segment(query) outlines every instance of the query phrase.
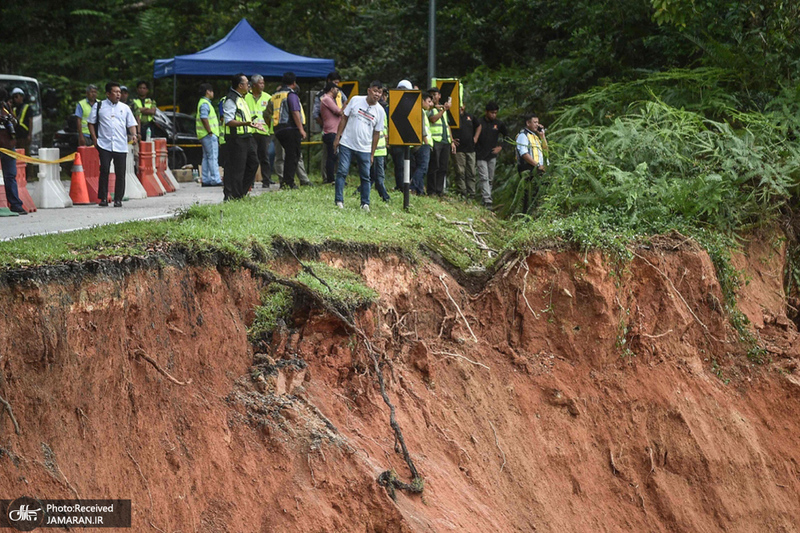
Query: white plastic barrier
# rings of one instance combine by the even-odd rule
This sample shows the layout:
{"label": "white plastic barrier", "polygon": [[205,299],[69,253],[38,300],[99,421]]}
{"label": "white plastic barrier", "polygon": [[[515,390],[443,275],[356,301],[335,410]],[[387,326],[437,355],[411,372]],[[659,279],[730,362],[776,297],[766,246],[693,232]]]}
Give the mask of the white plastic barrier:
{"label": "white plastic barrier", "polygon": [[[38,186],[34,192],[34,202],[38,208],[43,209],[64,208],[73,206],[73,202],[64,188],[60,179],[60,169],[58,164],[39,164],[39,182]],[[38,157],[43,160],[54,161],[59,159],[59,148],[40,148]]]}
{"label": "white plastic barrier", "polygon": [[144,199],[148,197],[146,191],[136,176],[134,170],[134,164],[133,145],[129,145],[128,150],[128,155],[126,159],[125,186],[125,197],[128,199]]}

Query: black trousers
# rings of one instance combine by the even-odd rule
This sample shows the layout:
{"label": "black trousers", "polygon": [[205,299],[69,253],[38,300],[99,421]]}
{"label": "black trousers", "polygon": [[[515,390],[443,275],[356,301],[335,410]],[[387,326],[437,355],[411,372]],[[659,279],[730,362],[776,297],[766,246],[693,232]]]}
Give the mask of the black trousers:
{"label": "black trousers", "polygon": [[98,190],[98,196],[100,201],[105,201],[108,199],[109,177],[111,161],[113,160],[115,169],[115,174],[116,178],[115,183],[114,202],[120,202],[123,200],[125,191],[125,182],[126,162],[127,152],[113,152],[102,149],[98,145],[97,149],[99,154],[100,164],[100,170]]}
{"label": "black trousers", "polygon": [[427,190],[429,195],[443,195],[444,191],[446,175],[449,163],[449,157],[451,150],[451,145],[448,143],[443,143],[435,142],[431,151],[431,155],[427,177]]}
{"label": "black trousers", "polygon": [[226,157],[227,161],[224,170],[224,178],[223,191],[225,200],[238,199],[246,196],[253,184],[258,167],[258,161],[256,143],[252,135],[238,136],[228,135],[226,139],[227,152]]}
{"label": "black trousers", "polygon": [[323,134],[322,139],[326,148],[327,158],[325,163],[326,173],[325,183],[334,183],[338,162],[338,155],[334,150],[334,144],[336,133],[330,133],[326,134]]}
{"label": "black trousers", "polygon": [[285,128],[274,132],[277,138],[284,150],[284,166],[283,175],[281,179],[281,185],[291,186],[295,185],[295,176],[301,154],[301,146],[302,138],[299,130],[295,128]]}
{"label": "black trousers", "polygon": [[269,160],[269,146],[272,136],[268,135],[254,134],[254,138],[256,143],[257,155],[260,166],[261,181],[263,185],[267,185],[272,181],[270,180],[271,170]]}

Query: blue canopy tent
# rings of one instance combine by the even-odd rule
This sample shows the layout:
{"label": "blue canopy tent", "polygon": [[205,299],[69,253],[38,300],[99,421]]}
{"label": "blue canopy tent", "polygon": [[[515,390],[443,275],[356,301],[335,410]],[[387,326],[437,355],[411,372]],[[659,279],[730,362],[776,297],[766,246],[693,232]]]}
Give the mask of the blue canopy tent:
{"label": "blue canopy tent", "polygon": [[156,60],[154,66],[154,78],[181,76],[231,76],[239,72],[249,74],[258,73],[266,77],[281,77],[284,72],[291,71],[299,78],[325,78],[329,72],[334,71],[334,59],[328,59],[304,57],[286,52],[266,42],[253,28],[246,19],[242,19],[223,39],[205,49],[190,55],[175,56],[174,58]]}
{"label": "blue canopy tent", "polygon": [[[256,73],[266,77],[281,77],[285,72],[292,71],[299,78],[325,78],[334,68],[334,59],[312,58],[288,53],[266,42],[253,28],[246,19],[242,19],[224,38],[212,45],[194,54],[177,56],[173,58],[156,60],[154,64],[154,79],[173,77],[173,105],[177,99],[177,76],[190,76],[228,77],[240,72],[250,75]],[[173,130],[177,131],[175,127],[176,114],[173,114]],[[173,167],[175,162],[173,150]]]}

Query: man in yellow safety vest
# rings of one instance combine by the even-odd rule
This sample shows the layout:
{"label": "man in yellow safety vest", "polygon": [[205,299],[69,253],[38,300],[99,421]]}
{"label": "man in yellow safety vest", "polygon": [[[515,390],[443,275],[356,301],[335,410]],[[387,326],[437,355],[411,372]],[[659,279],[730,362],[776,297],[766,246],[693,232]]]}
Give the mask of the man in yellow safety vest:
{"label": "man in yellow safety vest", "polygon": [[201,97],[198,102],[196,118],[196,134],[202,145],[203,150],[201,186],[205,187],[210,186],[219,186],[223,184],[220,177],[218,160],[219,156],[219,135],[220,129],[218,117],[212,100],[214,96],[213,87],[208,83],[202,83],[199,89]]}
{"label": "man in yellow safety vest", "polygon": [[88,118],[97,99],[98,90],[97,86],[93,84],[89,84],[86,89],[86,97],[77,103],[75,111],[75,115],[77,118],[78,142],[79,146],[91,146],[92,142],[88,126]]}

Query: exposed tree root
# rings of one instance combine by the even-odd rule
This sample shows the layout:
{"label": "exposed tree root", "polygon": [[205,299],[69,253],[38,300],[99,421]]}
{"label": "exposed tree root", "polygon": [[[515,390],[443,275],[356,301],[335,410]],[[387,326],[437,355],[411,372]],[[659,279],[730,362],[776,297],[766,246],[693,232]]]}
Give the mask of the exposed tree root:
{"label": "exposed tree root", "polygon": [[475,343],[478,343],[478,340],[468,322],[461,309],[453,298],[450,294],[447,285],[444,280],[446,276],[443,274],[439,276],[439,278],[443,285],[445,289],[447,295],[456,308],[459,314],[462,318],[468,329]]}
{"label": "exposed tree root", "polygon": [[[408,484],[400,481],[393,470],[383,472],[378,478],[378,483],[385,487],[390,496],[394,499],[395,495],[395,489],[399,489],[414,493],[421,493],[424,487],[424,481],[416,469],[405,442],[400,426],[396,419],[396,411],[386,391],[385,381],[377,351],[373,346],[369,337],[355,322],[351,312],[347,310],[342,312],[304,284],[293,280],[280,278],[257,263],[248,261],[243,265],[269,283],[276,283],[296,290],[310,297],[319,305],[338,319],[352,332],[356,333],[363,343],[372,360],[375,373],[377,377],[382,398],[390,410],[390,423],[395,435],[395,452],[401,452],[411,474],[412,482]],[[289,244],[284,239],[283,243],[305,271],[331,290],[327,283],[316,275],[312,268],[302,263]]]}
{"label": "exposed tree root", "polygon": [[8,413],[12,421],[17,435],[20,435],[21,433],[18,423],[13,413],[10,403],[4,399],[5,398],[0,397],[0,403],[3,403],[4,408]]}
{"label": "exposed tree root", "polygon": [[180,381],[175,378],[166,371],[153,359],[142,349],[135,349],[134,354],[144,359],[152,365],[157,371],[163,375],[172,382],[178,385],[183,386],[193,383],[192,382],[191,378],[185,382]]}

